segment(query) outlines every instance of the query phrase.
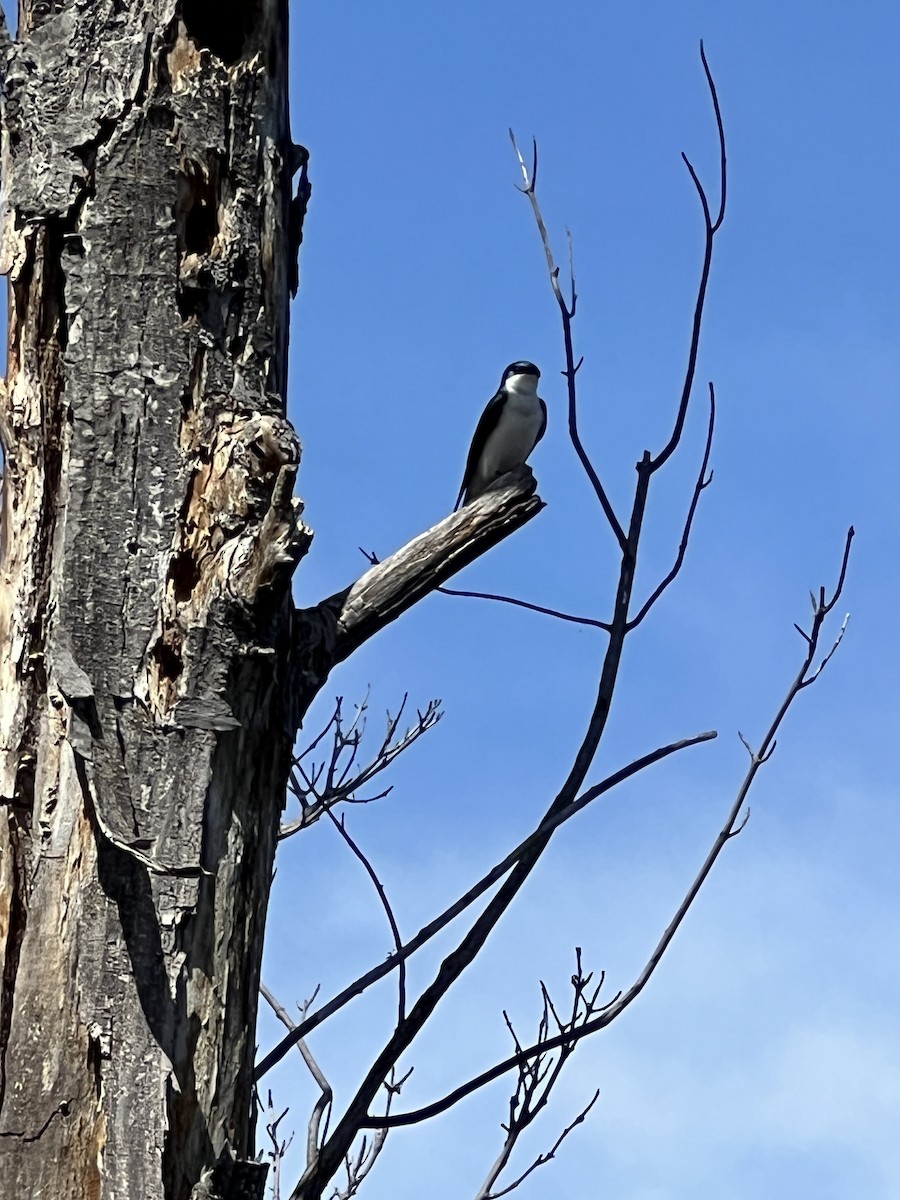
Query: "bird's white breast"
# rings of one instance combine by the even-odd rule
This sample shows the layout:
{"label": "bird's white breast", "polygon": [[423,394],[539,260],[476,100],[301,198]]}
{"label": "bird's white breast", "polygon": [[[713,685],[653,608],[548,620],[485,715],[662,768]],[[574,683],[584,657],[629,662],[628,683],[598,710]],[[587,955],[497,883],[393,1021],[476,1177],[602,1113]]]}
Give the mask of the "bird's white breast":
{"label": "bird's white breast", "polygon": [[541,402],[534,390],[530,393],[514,391],[508,393],[497,425],[487,439],[480,464],[483,477],[489,480],[522,464],[534,447],[544,418]]}

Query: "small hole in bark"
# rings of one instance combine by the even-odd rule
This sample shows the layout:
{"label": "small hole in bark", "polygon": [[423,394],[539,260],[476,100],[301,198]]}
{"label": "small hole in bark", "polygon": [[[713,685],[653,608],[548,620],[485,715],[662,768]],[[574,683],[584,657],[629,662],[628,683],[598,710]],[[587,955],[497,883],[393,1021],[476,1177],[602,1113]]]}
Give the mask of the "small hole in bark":
{"label": "small hole in bark", "polygon": [[160,677],[174,680],[182,673],[184,666],[181,656],[169,646],[159,639],[154,647],[152,655],[159,667]]}
{"label": "small hole in bark", "polygon": [[148,120],[151,127],[170,131],[174,129],[175,123],[175,117],[174,113],[170,108],[159,105],[154,105],[149,109]]}
{"label": "small hole in bark", "polygon": [[206,253],[211,247],[218,229],[216,209],[213,201],[202,196],[198,196],[196,201],[187,214],[185,225],[185,245],[188,253]]}
{"label": "small hole in bark", "polygon": [[87,1056],[88,1067],[93,1076],[96,1096],[98,1100],[102,1097],[102,1048],[100,1039],[94,1036],[89,1036]]}
{"label": "small hole in bark", "polygon": [[203,161],[187,158],[183,160],[177,179],[177,191],[174,212],[180,259],[193,255],[203,257],[211,251],[219,230],[220,181],[223,165],[221,157],[211,150]]}
{"label": "small hole in bark", "polygon": [[186,170],[179,174],[178,199],[175,211],[181,254],[207,254],[211,249],[218,230],[218,202],[216,172],[213,166],[208,175],[203,168],[190,162]]}
{"label": "small hole in bark", "polygon": [[188,549],[178,554],[173,560],[170,566],[169,577],[173,584],[174,596],[177,602],[182,603],[190,599],[194,589],[200,578],[200,571],[193,553]]}
{"label": "small hole in bark", "polygon": [[262,0],[184,0],[182,18],[189,36],[199,47],[208,49],[225,63],[232,65],[249,54],[252,49],[253,35],[260,21],[262,12]]}
{"label": "small hole in bark", "polygon": [[179,288],[176,298],[177,306],[183,322],[186,324],[194,318],[199,317],[203,310],[206,299],[205,293],[197,289],[187,289]]}

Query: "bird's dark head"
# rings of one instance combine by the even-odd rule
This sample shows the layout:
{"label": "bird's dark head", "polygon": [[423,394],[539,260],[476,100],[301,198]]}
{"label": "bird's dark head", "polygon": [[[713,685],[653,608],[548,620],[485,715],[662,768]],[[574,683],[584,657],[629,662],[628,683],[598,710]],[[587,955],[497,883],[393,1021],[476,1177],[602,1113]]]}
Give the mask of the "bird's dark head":
{"label": "bird's dark head", "polygon": [[503,382],[505,383],[509,376],[518,374],[525,375],[530,375],[539,379],[541,374],[539,368],[531,362],[522,360],[511,363],[506,369],[503,374]]}
{"label": "bird's dark head", "polygon": [[504,371],[500,386],[510,391],[517,391],[534,393],[541,373],[538,367],[530,361],[520,360],[510,364]]}

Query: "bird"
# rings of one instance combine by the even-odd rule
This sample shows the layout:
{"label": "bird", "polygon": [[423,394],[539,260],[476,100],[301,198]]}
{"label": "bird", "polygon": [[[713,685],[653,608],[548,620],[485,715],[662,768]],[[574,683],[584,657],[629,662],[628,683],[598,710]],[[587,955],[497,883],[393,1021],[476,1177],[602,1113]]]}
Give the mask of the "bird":
{"label": "bird", "polygon": [[486,406],[477,425],[468,455],[462,484],[454,509],[475,499],[489,489],[498,477],[524,464],[546,429],[547,411],[545,403],[536,393],[541,373],[537,366],[528,361],[521,360],[512,363],[504,370],[498,390]]}

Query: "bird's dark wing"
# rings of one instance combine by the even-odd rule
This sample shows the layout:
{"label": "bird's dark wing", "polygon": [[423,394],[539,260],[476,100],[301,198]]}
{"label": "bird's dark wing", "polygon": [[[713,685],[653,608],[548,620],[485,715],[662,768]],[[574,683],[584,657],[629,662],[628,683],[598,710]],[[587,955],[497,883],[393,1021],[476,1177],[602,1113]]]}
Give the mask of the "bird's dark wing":
{"label": "bird's dark wing", "polygon": [[475,431],[469,451],[461,487],[454,509],[454,512],[459,508],[465,493],[472,479],[479,459],[483,451],[488,438],[496,427],[502,410],[503,398],[503,391],[498,391],[485,407]]}
{"label": "bird's dark wing", "polygon": [[547,422],[547,407],[545,402],[541,398],[540,402],[543,419],[535,440],[535,447],[540,441],[546,432]]}

